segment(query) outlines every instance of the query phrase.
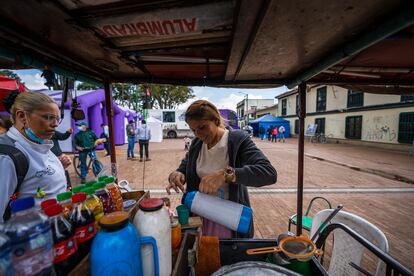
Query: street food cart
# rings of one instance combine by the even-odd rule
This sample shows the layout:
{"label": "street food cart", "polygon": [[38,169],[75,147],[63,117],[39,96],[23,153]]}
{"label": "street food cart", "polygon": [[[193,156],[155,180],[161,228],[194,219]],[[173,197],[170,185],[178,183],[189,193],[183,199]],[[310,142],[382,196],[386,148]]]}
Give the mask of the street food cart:
{"label": "street food cart", "polygon": [[[414,3],[410,1],[391,1],[387,0],[361,1],[280,1],[263,0],[259,1],[226,0],[218,1],[177,1],[173,0],[145,1],[86,0],[78,1],[63,0],[51,1],[28,0],[23,3],[16,1],[5,1],[0,8],[0,68],[33,68],[52,71],[68,78],[104,86],[106,98],[106,109],[111,140],[111,151],[112,175],[117,176],[117,169],[113,131],[111,85],[115,82],[173,84],[201,86],[252,88],[286,86],[290,88],[298,86],[299,102],[299,121],[297,193],[297,236],[301,235],[302,228],[304,157],[304,119],[306,115],[306,92],[308,84],[330,84],[341,85],[352,89],[378,93],[379,87],[382,93],[407,95],[414,93],[414,24]],[[409,271],[378,251],[379,257],[388,263],[387,273],[395,272],[407,275]],[[226,252],[229,242],[221,241],[220,248]],[[229,248],[246,246],[244,241]],[[262,244],[268,241],[255,241]]]}

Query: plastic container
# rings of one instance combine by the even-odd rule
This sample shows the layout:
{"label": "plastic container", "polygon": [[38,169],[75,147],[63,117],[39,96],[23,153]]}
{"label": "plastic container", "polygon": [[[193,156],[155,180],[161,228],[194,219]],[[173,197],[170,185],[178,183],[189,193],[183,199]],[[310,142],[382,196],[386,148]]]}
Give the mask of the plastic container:
{"label": "plastic container", "polygon": [[95,219],[96,223],[98,224],[100,220],[104,215],[104,211],[102,202],[99,199],[94,193],[96,191],[92,188],[85,188],[83,191],[86,193],[87,197],[85,203],[88,208],[93,212]]}
{"label": "plastic container", "polygon": [[73,209],[70,215],[69,222],[74,226],[75,230],[76,239],[78,246],[79,258],[81,259],[89,253],[92,241],[96,234],[96,227],[94,215],[92,211],[85,205],[86,195],[84,192],[81,192],[72,196],[72,201],[74,205]]}
{"label": "plastic container", "polygon": [[105,214],[110,213],[113,211],[113,206],[112,199],[110,195],[110,194],[106,188],[106,183],[104,182],[98,182],[97,184],[93,185],[93,187],[95,190],[95,195],[99,198],[103,205],[104,211]]}
{"label": "plastic container", "polygon": [[118,186],[114,183],[115,179],[114,177],[108,177],[104,179],[104,181],[107,185],[106,184],[106,189],[109,191],[112,201],[114,209],[114,211],[122,211],[123,209],[123,201],[121,191],[120,191]]}
{"label": "plastic container", "polygon": [[57,199],[59,204],[63,207],[63,212],[66,219],[68,219],[73,208],[72,197],[72,193],[73,192],[69,191],[57,195]]}
{"label": "plastic container", "polygon": [[6,235],[10,238],[12,254],[12,264],[15,275],[37,275],[35,274],[49,275],[54,273],[53,264],[53,242],[48,217],[34,208],[35,201],[33,197],[18,199],[11,204],[11,208],[12,214],[10,219],[7,223],[4,230]]}
{"label": "plastic container", "polygon": [[[133,221],[137,229],[140,236],[152,236],[156,241],[158,250],[159,262],[159,272],[161,276],[170,275],[172,270],[171,238],[171,229],[170,220],[168,212],[164,206],[163,200],[159,198],[143,199],[139,204],[139,209],[136,214]],[[144,245],[141,250],[143,269],[144,275],[154,275],[153,255],[153,251],[152,247],[148,245]]]}
{"label": "plastic container", "polygon": [[1,233],[0,234],[0,275],[5,276],[12,276],[13,274],[13,269],[11,261],[11,246],[10,239],[5,235]]}
{"label": "plastic container", "polygon": [[101,228],[93,242],[90,256],[92,276],[128,275],[147,275],[151,276],[151,274],[144,274],[142,269],[141,246],[149,243],[155,253],[151,261],[155,268],[155,275],[159,275],[159,268],[157,248],[155,239],[151,237],[140,237],[136,229],[128,220],[128,212],[115,212],[105,215],[100,221]]}
{"label": "plastic container", "polygon": [[252,218],[252,209],[241,204],[219,198],[219,197],[208,195],[197,191],[187,192],[183,203],[194,213],[226,227],[234,231],[245,234],[248,233]]}
{"label": "plastic container", "polygon": [[64,216],[63,212],[63,208],[60,204],[56,204],[48,207],[44,209],[45,214],[48,216],[51,224],[52,233],[53,237],[54,259],[54,267],[57,275],[66,275],[70,271],[77,265],[78,257],[78,248],[75,235],[75,229]]}
{"label": "plastic container", "polygon": [[179,248],[181,241],[181,226],[176,218],[171,218],[171,244],[172,250]]}

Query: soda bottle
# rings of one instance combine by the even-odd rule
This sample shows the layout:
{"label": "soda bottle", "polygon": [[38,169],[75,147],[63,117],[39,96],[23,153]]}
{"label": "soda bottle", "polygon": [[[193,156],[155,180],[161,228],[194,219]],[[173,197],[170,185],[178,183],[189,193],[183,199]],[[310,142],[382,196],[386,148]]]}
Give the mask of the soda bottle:
{"label": "soda bottle", "polygon": [[54,247],[54,267],[57,275],[65,275],[74,268],[77,264],[78,253],[78,249],[75,234],[75,230],[68,220],[65,219],[63,212],[63,208],[60,204],[56,204],[48,207],[44,209],[45,214],[49,217],[50,222],[52,231]]}
{"label": "soda bottle", "polygon": [[0,275],[5,276],[12,276],[13,274],[13,270],[11,260],[11,250],[10,239],[5,235],[1,233],[0,234]]}
{"label": "soda bottle", "polygon": [[104,182],[99,182],[92,187],[95,188],[95,195],[99,198],[103,205],[105,214],[113,212],[113,206],[112,199],[110,195],[110,194],[105,187],[106,187],[106,183]]}
{"label": "soda bottle", "polygon": [[69,220],[75,229],[76,241],[77,241],[79,258],[82,259],[89,253],[92,241],[96,234],[96,227],[94,215],[92,211],[85,205],[86,195],[83,191],[72,196],[72,201],[74,205]]}
{"label": "soda bottle", "polygon": [[57,200],[54,198],[50,198],[52,199],[43,200],[40,205],[41,209],[43,210],[48,207],[52,205],[57,204]]}
{"label": "soda bottle", "polygon": [[70,214],[73,208],[72,197],[72,193],[73,192],[69,191],[57,195],[57,199],[59,203],[63,208],[63,212],[66,219],[69,219]]}
{"label": "soda bottle", "polygon": [[114,208],[114,211],[122,211],[123,209],[123,201],[121,192],[116,184],[114,183],[115,179],[115,178],[111,176],[112,177],[107,177],[104,181],[107,185],[106,187],[110,194]]}
{"label": "soda bottle", "polygon": [[34,208],[35,201],[33,197],[24,198],[18,199],[11,204],[11,208],[12,214],[10,219],[6,224],[4,231],[11,241],[12,259],[12,264],[15,275],[49,275],[54,273],[53,264],[53,240],[48,217]]}

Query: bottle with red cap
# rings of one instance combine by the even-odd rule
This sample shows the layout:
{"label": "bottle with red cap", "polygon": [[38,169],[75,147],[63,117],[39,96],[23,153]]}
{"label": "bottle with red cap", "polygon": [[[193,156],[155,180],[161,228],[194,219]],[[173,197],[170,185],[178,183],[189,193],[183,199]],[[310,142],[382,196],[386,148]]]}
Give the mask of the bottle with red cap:
{"label": "bottle with red cap", "polygon": [[69,220],[75,229],[76,240],[78,247],[78,254],[81,259],[89,253],[93,238],[95,237],[97,231],[93,212],[86,206],[85,202],[86,198],[86,194],[83,192],[72,195],[72,201],[74,205],[72,211],[70,215]]}
{"label": "bottle with red cap", "polygon": [[43,200],[40,204],[41,209],[44,210],[48,207],[53,205],[56,204],[57,204],[57,200],[54,198],[50,198],[52,199]]}
{"label": "bottle with red cap", "polygon": [[54,259],[54,265],[55,271],[57,275],[65,275],[75,267],[77,263],[78,253],[78,249],[75,234],[75,230],[68,220],[65,219],[63,212],[63,208],[60,204],[56,204],[48,206],[44,210],[45,214],[49,216],[49,220],[51,224],[52,233],[53,237]]}

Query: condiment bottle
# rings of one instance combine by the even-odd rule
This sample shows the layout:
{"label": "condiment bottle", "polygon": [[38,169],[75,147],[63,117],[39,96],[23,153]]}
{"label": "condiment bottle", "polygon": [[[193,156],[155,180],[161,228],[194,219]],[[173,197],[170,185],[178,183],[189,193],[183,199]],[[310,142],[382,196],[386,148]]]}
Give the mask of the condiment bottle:
{"label": "condiment bottle", "polygon": [[73,208],[72,197],[72,193],[73,192],[69,191],[57,195],[57,199],[59,203],[63,208],[63,212],[66,219],[68,219]]}
{"label": "condiment bottle", "polygon": [[92,241],[96,234],[96,227],[94,215],[92,211],[85,205],[86,195],[84,192],[81,192],[72,196],[72,201],[74,205],[70,217],[69,221],[71,222],[75,229],[76,240],[78,245],[79,250],[79,256],[81,260],[84,257],[89,253]]}
{"label": "condiment bottle", "polygon": [[94,213],[95,220],[97,224],[104,215],[103,205],[101,201],[99,199],[94,193],[95,192],[94,188],[86,188],[82,191],[86,192],[87,198],[85,202],[86,206]]}
{"label": "condiment bottle", "polygon": [[49,216],[49,220],[51,224],[52,234],[53,238],[54,258],[54,267],[57,275],[65,275],[74,268],[77,264],[78,252],[78,248],[76,240],[75,232],[74,228],[69,221],[64,218],[62,206],[58,204],[54,204],[44,209],[45,214]]}
{"label": "condiment bottle", "polygon": [[120,191],[118,186],[114,183],[115,179],[115,178],[111,176],[112,177],[108,177],[103,181],[107,184],[106,187],[110,194],[114,208],[114,211],[122,211],[123,209],[123,202],[122,195]]}
{"label": "condiment bottle", "polygon": [[92,187],[95,188],[95,195],[99,198],[103,205],[104,211],[105,214],[110,213],[113,211],[113,206],[112,199],[110,195],[110,194],[105,187],[106,187],[106,183],[102,182],[99,182]]}
{"label": "condiment bottle", "polygon": [[181,241],[181,226],[179,223],[177,218],[171,218],[171,242],[172,250],[179,248]]}

